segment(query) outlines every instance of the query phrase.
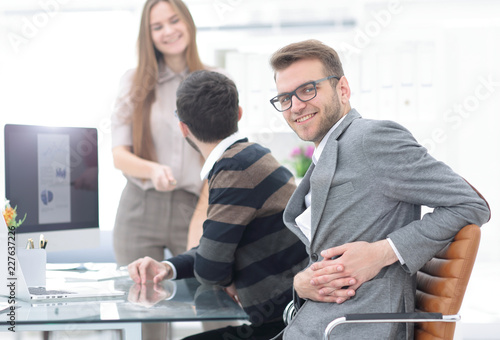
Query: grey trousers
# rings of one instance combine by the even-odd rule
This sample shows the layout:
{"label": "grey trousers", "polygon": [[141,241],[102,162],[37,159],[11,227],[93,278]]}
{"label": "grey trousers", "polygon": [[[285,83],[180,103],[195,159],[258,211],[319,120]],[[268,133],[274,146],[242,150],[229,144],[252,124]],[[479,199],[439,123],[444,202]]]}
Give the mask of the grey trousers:
{"label": "grey trousers", "polygon": [[113,233],[113,243],[116,260],[119,266],[126,265],[139,258],[149,256],[159,261],[164,260],[164,249],[168,248],[174,256],[184,252],[186,248],[189,224],[198,200],[197,195],[181,190],[170,192],[159,192],[155,190],[143,190],[132,183],[128,182],[123,191],[118,208]]}

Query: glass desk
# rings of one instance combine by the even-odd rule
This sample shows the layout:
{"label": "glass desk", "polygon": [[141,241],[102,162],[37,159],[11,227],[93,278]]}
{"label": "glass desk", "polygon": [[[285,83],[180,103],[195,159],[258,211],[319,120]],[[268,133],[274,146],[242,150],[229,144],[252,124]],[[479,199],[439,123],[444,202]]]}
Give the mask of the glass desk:
{"label": "glass desk", "polygon": [[[70,290],[73,285],[96,287],[100,290],[116,290],[126,292],[123,296],[117,297],[41,300],[28,302],[16,300],[15,321],[15,331],[32,330],[52,330],[67,331],[87,329],[123,329],[124,339],[135,340],[141,338],[141,323],[146,322],[218,321],[223,320],[247,320],[248,316],[225,292],[216,287],[200,285],[195,279],[172,281],[164,281],[160,285],[148,284],[144,286],[136,285],[129,277],[122,277],[98,282],[94,281],[65,281],[64,288]],[[9,332],[9,321],[13,319],[9,309],[0,313],[0,332]],[[49,283],[54,280],[52,271],[47,271],[47,288],[51,288]],[[0,297],[0,303],[6,303],[8,298]],[[61,280],[61,276],[70,276],[59,272],[57,280]]]}

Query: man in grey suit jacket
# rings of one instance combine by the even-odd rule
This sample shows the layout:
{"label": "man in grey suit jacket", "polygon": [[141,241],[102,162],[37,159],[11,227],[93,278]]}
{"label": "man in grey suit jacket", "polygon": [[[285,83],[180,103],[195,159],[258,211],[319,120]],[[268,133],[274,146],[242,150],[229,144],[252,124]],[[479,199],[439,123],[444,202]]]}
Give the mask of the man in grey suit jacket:
{"label": "man in grey suit jacket", "polygon": [[[315,40],[310,40],[289,45],[277,51],[271,58],[278,94],[270,101],[300,138],[315,143],[313,163],[288,203],[284,216],[285,224],[305,243],[310,259],[310,265],[294,278],[294,287],[298,296],[306,300],[283,334],[284,339],[319,339],[329,321],[349,313],[376,312],[408,312],[414,310],[415,274],[423,265],[448,243],[463,226],[472,223],[481,225],[489,219],[488,205],[469,184],[447,166],[431,157],[405,128],[394,122],[363,119],[359,113],[350,107],[350,89],[337,54],[333,49]],[[413,329],[403,324],[365,324],[361,325],[342,325],[331,336],[341,339],[413,339]],[[421,217],[421,205],[433,208],[433,212]]]}

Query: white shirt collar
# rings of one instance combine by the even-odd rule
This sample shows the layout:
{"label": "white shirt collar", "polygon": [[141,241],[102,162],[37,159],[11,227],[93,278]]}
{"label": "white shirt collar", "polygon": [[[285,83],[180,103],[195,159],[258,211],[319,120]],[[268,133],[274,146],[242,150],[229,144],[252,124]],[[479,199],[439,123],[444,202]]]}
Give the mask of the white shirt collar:
{"label": "white shirt collar", "polygon": [[313,163],[316,165],[320,157],[329,138],[332,133],[340,124],[344,119],[346,116],[345,114],[327,133],[322,140],[318,146],[316,147],[314,152],[312,158]]}
{"label": "white shirt collar", "polygon": [[231,145],[238,140],[244,138],[238,131],[235,133],[227,137],[218,143],[217,145],[211,152],[207,158],[202,168],[200,175],[202,180],[207,179],[209,173],[212,169],[216,162],[222,155],[226,150]]}

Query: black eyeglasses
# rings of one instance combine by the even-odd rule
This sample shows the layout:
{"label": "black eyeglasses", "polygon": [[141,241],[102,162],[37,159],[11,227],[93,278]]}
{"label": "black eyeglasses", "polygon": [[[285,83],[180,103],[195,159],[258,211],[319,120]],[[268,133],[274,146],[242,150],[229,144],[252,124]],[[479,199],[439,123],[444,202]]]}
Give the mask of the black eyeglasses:
{"label": "black eyeglasses", "polygon": [[277,111],[282,112],[287,110],[291,108],[292,104],[292,96],[295,95],[297,99],[303,102],[306,102],[316,97],[317,93],[316,85],[323,81],[328,80],[334,78],[340,81],[340,78],[336,76],[329,76],[318,80],[305,83],[301,85],[293,91],[291,92],[280,94],[270,100],[271,103]]}

